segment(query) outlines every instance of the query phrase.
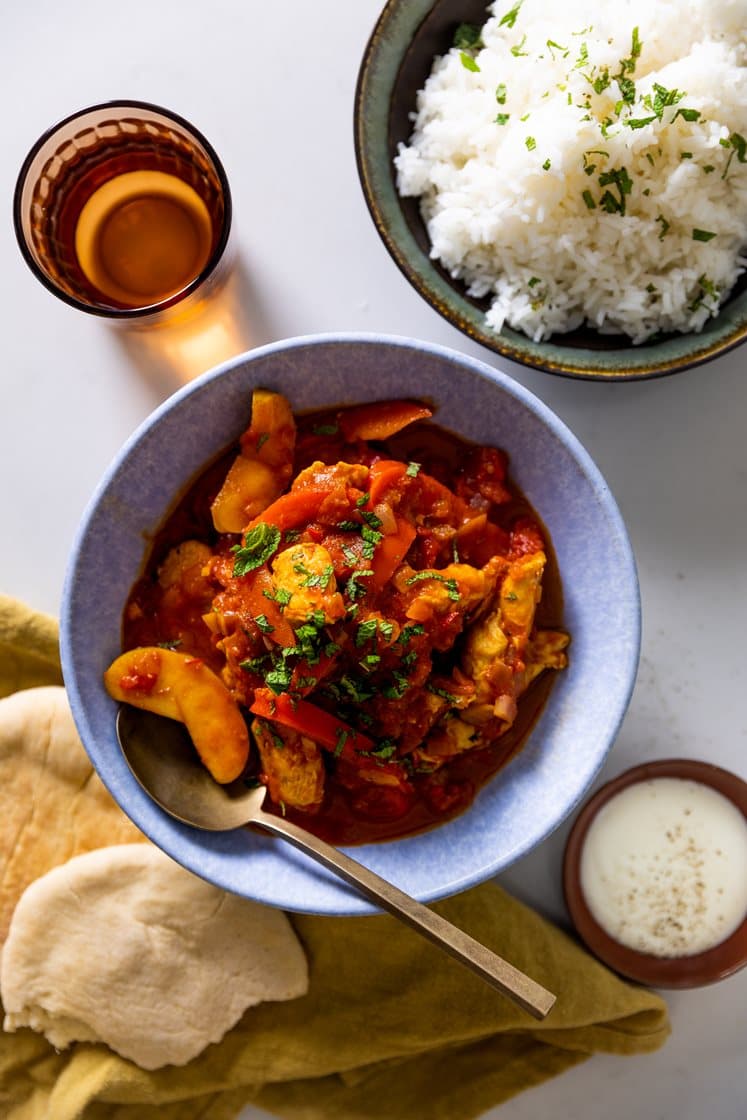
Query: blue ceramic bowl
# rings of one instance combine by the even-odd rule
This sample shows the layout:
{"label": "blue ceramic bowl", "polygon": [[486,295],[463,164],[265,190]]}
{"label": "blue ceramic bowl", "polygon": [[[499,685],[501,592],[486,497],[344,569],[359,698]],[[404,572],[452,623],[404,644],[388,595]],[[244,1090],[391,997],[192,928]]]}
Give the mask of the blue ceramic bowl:
{"label": "blue ceramic bowl", "polygon": [[471,808],[458,818],[419,836],[350,849],[353,856],[418,899],[430,901],[459,892],[501,871],[548,836],[582,799],[607,756],[629,701],[639,656],[640,607],[635,565],[626,531],[611,493],[588,454],[558,418],[525,388],[479,361],[431,344],[373,335],[322,335],[279,342],[238,356],[184,388],[163,404],[129,440],[105,475],[83,518],[68,570],[63,602],[61,643],[64,674],[78,730],[96,768],[117,802],[151,840],[191,871],[239,895],[294,911],[342,915],[372,912],[371,904],[285,843],[242,829],[222,834],[203,832],[177,823],[150,800],[131,775],[115,737],[116,706],[103,689],[102,672],[120,651],[121,618],[125,599],[143,564],[147,541],[191,479],[239,435],[247,420],[252,389],[258,385],[284,392],[296,410],[402,396],[426,398],[436,403],[438,423],[472,440],[504,447],[509,452],[513,477],[545,522],[556,552],[564,593],[564,626],[572,636],[569,668],[558,675],[548,700],[521,752],[479,793]]}

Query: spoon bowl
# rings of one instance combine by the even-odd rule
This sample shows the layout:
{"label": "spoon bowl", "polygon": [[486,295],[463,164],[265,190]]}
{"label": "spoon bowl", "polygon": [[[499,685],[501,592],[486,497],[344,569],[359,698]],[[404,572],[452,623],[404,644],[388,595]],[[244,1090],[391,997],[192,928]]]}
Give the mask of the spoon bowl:
{"label": "spoon bowl", "polygon": [[251,824],[284,839],[352,885],[365,896],[454,957],[537,1019],[544,1019],[554,1004],[556,996],[461,930],[345,854],[290,821],[265,812],[262,807],[267,791],[264,785],[240,778],[227,785],[218,785],[201,762],[183,725],[131,706],[121,706],[116,720],[117,736],[129,768],[146,793],[170,815],[191,826],[212,831],[225,831]]}
{"label": "spoon bowl", "polygon": [[130,770],[147,794],[170,815],[184,823],[203,830],[221,832],[245,826],[262,806],[266,792],[265,787],[239,779],[225,786],[217,783],[200,761],[183,724],[130,706],[120,706],[117,717],[117,736]]}

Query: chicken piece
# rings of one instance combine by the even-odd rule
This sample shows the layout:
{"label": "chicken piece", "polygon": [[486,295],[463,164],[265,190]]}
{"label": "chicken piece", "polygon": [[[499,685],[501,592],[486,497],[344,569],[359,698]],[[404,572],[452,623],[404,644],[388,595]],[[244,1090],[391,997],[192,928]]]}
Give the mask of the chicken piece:
{"label": "chicken piece", "polygon": [[292,491],[307,490],[315,490],[322,494],[314,519],[326,526],[334,526],[350,518],[355,504],[351,500],[350,489],[357,495],[364,492],[368,485],[369,471],[366,466],[359,464],[349,464],[342,461],[332,464],[316,461],[297,475],[291,487]]}
{"label": "chicken piece", "polygon": [[517,647],[523,650],[533,626],[536,609],[541,597],[541,582],[546,562],[546,554],[542,551],[519,557],[511,563],[501,586],[499,598],[504,629],[512,636]]}
{"label": "chicken piece", "polygon": [[306,622],[313,612],[322,612],[325,626],[334,623],[345,615],[346,608],[342,596],[338,591],[334,571],[329,552],[319,544],[302,542],[294,545],[276,555],[272,563],[272,576],[276,594],[280,592],[291,597],[285,606],[284,617],[292,626],[299,626]]}
{"label": "chicken piece", "polygon": [[207,544],[193,540],[187,540],[169,551],[158,571],[158,582],[162,589],[167,590],[177,586],[188,599],[210,599],[213,587],[204,573],[213,558],[213,552]]}
{"label": "chicken piece", "polygon": [[413,762],[416,766],[431,770],[438,769],[456,756],[483,744],[482,736],[477,728],[458,717],[444,719],[431,733],[427,738],[411,755]]}
{"label": "chicken piece", "polygon": [[475,699],[464,715],[465,721],[480,726],[495,718],[502,722],[504,732],[516,718],[516,700],[544,668],[563,668],[567,662],[563,651],[568,642],[567,635],[548,630],[546,638],[532,633],[537,605],[541,596],[541,580],[547,558],[542,551],[520,557],[510,563],[493,609],[471,627],[466,637],[462,655],[462,670],[475,682]]}
{"label": "chicken piece", "polygon": [[462,563],[454,563],[442,569],[416,572],[406,565],[402,566],[396,574],[394,582],[397,589],[412,596],[406,610],[407,617],[417,622],[427,622],[435,616],[440,616],[455,610],[465,616],[477,609],[492,594],[497,576],[488,567],[481,569]]}
{"label": "chicken piece", "polygon": [[291,479],[295,446],[296,426],[288,400],[279,394],[257,388],[253,393],[251,424],[241,437],[241,452],[233,461],[222,487],[211,506],[214,527],[219,532],[240,532],[284,491]]}
{"label": "chicken piece", "polygon": [[206,613],[210,611],[214,586],[209,574],[213,556],[209,546],[196,540],[188,540],[170,550],[158,569],[158,584],[153,589],[151,627],[138,636],[138,644],[162,643],[177,646],[184,652],[189,652],[212,662],[214,653],[211,635],[203,620]]}
{"label": "chicken piece", "polygon": [[280,724],[272,726],[262,719],[255,719],[251,726],[252,734],[258,749],[261,763],[261,776],[274,803],[313,814],[320,808],[324,794],[325,770],[320,748],[310,739]]}
{"label": "chicken piece", "polygon": [[318,460],[298,473],[290,489],[316,488],[331,489],[340,485],[353,487],[364,491],[368,484],[369,468],[362,464],[350,464],[340,461],[334,464],[326,464]]}
{"label": "chicken piece", "polygon": [[528,644],[526,654],[526,667],[524,673],[524,684],[525,688],[546,669],[564,669],[568,663],[568,658],[566,652],[570,639],[568,634],[559,631],[547,630],[535,632]]}

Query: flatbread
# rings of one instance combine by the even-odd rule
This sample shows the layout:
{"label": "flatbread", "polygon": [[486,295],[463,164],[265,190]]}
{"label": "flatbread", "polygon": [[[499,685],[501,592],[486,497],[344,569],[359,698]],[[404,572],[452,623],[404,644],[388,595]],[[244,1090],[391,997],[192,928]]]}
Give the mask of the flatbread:
{"label": "flatbread", "polygon": [[25,690],[0,700],[0,946],[4,943],[13,910],[27,885],[71,857],[102,846],[145,840],[140,832],[115,803],[99,779],[78,737],[64,689],[56,685]]}
{"label": "flatbread", "polygon": [[102,849],[82,855],[47,873],[25,891],[14,912],[0,970],[0,992],[6,1013],[5,1031],[28,1026],[43,1033],[56,1048],[65,1048],[73,1040],[102,1041],[146,1070],[188,1062],[233,1027],[246,1009],[264,1000],[287,1000],[306,994],[309,976],[304,952],[285,914],[223,891],[189,873],[151,844],[134,844]]}

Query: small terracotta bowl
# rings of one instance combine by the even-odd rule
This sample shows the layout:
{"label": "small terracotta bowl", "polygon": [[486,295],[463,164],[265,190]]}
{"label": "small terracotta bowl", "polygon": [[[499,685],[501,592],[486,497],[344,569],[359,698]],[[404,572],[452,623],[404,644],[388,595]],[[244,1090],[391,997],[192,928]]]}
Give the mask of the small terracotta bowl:
{"label": "small terracotta bowl", "polygon": [[707,785],[729,799],[747,819],[747,783],[731,772],[705,762],[686,759],[667,759],[639,765],[625,772],[602,787],[584,806],[575,820],[566,845],[563,869],[563,886],[566,903],[577,932],[591,952],[620,974],[647,985],[667,989],[700,987],[723,979],[747,965],[747,916],[730,936],[712,948],[689,956],[661,957],[636,951],[616,941],[595,920],[585,900],[580,881],[580,864],[587,833],[599,810],[624,789],[637,783],[663,777],[683,779]]}

